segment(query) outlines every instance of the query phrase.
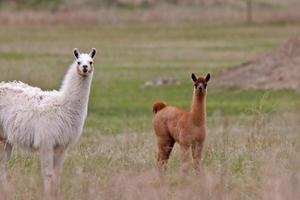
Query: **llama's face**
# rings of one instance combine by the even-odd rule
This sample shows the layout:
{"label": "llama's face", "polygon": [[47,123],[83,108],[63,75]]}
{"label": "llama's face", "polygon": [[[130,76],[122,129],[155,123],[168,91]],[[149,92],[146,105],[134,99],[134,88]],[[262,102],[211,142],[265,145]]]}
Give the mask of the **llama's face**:
{"label": "llama's face", "polygon": [[93,59],[95,56],[96,52],[97,51],[93,48],[89,54],[83,53],[82,54],[76,49],[74,49],[74,55],[76,59],[77,69],[78,74],[84,77],[86,77],[93,73]]}
{"label": "llama's face", "polygon": [[199,77],[197,78],[195,74],[192,74],[191,78],[192,78],[194,84],[195,90],[199,92],[201,94],[206,94],[207,84],[210,79],[210,75],[209,72],[205,78],[203,77]]}

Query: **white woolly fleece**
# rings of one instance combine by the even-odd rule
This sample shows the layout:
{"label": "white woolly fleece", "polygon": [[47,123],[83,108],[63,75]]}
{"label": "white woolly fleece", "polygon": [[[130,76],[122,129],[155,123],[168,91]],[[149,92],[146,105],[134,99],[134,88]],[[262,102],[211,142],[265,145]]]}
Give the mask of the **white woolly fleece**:
{"label": "white woolly fleece", "polygon": [[[93,72],[87,76],[80,76],[77,70],[77,64],[75,60],[70,67],[65,77],[62,85],[60,91],[43,91],[39,88],[30,86],[21,82],[4,82],[0,83],[0,138],[13,145],[18,145],[24,149],[29,150],[29,149],[36,150],[42,145],[49,145],[55,147],[61,146],[66,147],[77,142],[82,132],[87,113],[88,102]],[[81,54],[84,56],[90,56],[86,54]]]}

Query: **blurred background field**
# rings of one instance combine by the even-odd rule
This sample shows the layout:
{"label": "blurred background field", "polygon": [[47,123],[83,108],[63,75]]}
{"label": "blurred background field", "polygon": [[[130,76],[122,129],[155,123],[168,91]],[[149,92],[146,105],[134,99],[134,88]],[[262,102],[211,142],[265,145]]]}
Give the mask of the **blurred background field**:
{"label": "blurred background field", "polygon": [[[224,87],[216,81],[225,70],[268,53],[286,43],[290,39],[300,35],[300,2],[295,0],[252,0],[253,19],[247,22],[246,1],[220,0],[211,1],[201,0],[167,0],[116,0],[112,1],[80,0],[57,0],[53,1],[39,0],[26,1],[20,0],[9,1],[1,0],[0,5],[0,81],[19,80],[49,90],[58,89],[68,67],[73,60],[72,50],[75,46],[85,53],[94,47],[98,50],[95,63],[95,72],[90,99],[88,119],[80,143],[70,151],[64,170],[62,185],[62,199],[69,199],[226,199],[298,199],[300,184],[300,162],[298,154],[300,150],[299,123],[300,94],[291,89],[277,90],[246,90],[235,87]],[[204,164],[207,174],[206,178],[195,178],[191,176],[187,186],[181,185],[178,175],[179,153],[177,147],[171,158],[167,182],[161,183],[154,173],[156,146],[151,124],[153,101],[160,100],[186,109],[190,108],[193,87],[190,77],[192,71],[198,75],[212,74],[207,100],[208,114],[208,138],[204,152]],[[15,150],[13,158],[10,163],[11,185],[11,199],[40,199],[41,179],[39,173],[39,163],[36,156]],[[157,87],[143,88],[144,83],[148,81],[169,78],[178,80],[183,84]]]}
{"label": "blurred background field", "polygon": [[270,22],[278,23],[279,22],[299,22],[300,14],[299,15],[300,2],[297,0],[200,0],[0,0],[0,7],[1,10],[0,19],[2,23],[6,23],[21,24],[25,21],[30,21],[30,23],[41,24],[47,23],[52,24],[62,23],[65,24],[88,24],[93,25],[97,23],[102,24],[129,24],[136,23],[141,24],[146,23],[163,25],[168,24],[190,23],[195,24],[218,24],[249,21],[255,20],[257,23]]}

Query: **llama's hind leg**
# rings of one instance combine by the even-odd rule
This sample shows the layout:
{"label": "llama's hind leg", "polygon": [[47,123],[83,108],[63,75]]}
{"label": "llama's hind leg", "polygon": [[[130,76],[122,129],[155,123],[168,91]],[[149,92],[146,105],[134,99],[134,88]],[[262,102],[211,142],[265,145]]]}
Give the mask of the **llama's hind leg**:
{"label": "llama's hind leg", "polygon": [[1,161],[1,173],[0,178],[1,176],[1,180],[6,181],[7,181],[8,177],[8,163],[11,157],[12,149],[13,149],[12,145],[6,142],[3,143],[4,148],[3,157]]}
{"label": "llama's hind leg", "polygon": [[201,142],[196,142],[192,144],[192,154],[194,167],[197,173],[202,172],[203,170],[201,164],[202,151],[203,147],[203,143]]}
{"label": "llama's hind leg", "polygon": [[158,147],[157,164],[160,171],[161,172],[162,172],[166,171],[167,163],[171,152],[173,148],[175,142],[174,139],[169,136],[165,137],[162,137],[158,138],[157,143],[158,143]]}
{"label": "llama's hind leg", "polygon": [[54,176],[54,171],[53,167],[54,157],[53,147],[48,147],[44,146],[40,148],[40,154],[41,168],[42,178],[43,176],[44,190],[45,198],[47,199],[51,199],[53,196],[52,192],[53,188]]}

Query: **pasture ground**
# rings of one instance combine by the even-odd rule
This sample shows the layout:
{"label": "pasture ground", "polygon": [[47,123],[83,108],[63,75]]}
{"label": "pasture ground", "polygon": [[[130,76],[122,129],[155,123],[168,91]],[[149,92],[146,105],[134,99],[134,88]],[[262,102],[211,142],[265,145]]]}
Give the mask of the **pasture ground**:
{"label": "pasture ground", "polygon": [[[5,25],[0,28],[0,81],[19,80],[44,89],[58,89],[64,75],[73,58],[72,49],[76,47],[83,51],[89,51],[92,46],[99,50],[95,62],[95,71],[89,107],[89,113],[84,132],[79,144],[71,150],[65,164],[62,180],[63,199],[181,199],[185,197],[192,199],[220,199],[221,197],[231,199],[272,199],[274,195],[280,199],[297,199],[300,180],[299,175],[300,163],[298,154],[300,149],[299,120],[300,96],[292,90],[269,91],[260,90],[250,91],[224,88],[213,83],[221,70],[248,60],[283,44],[288,38],[296,36],[300,30],[300,25],[291,23],[210,25],[153,25],[149,26],[139,25],[112,25],[98,26],[27,25],[21,26]],[[204,152],[205,178],[195,178],[192,171],[187,184],[181,184],[178,176],[179,152],[176,146],[171,158],[166,182],[160,183],[154,171],[156,146],[151,124],[151,108],[153,100],[162,100],[170,104],[189,109],[192,95],[192,84],[190,78],[192,72],[203,76],[209,71],[212,75],[207,102],[208,110],[208,138]],[[42,188],[39,163],[36,155],[23,153],[16,149],[10,163],[11,185],[8,189],[13,195],[9,198],[18,199],[38,199]],[[174,78],[182,81],[183,85],[141,89],[144,82],[159,78]]]}

